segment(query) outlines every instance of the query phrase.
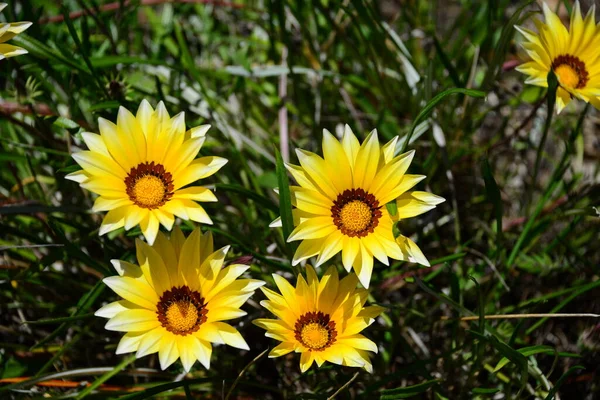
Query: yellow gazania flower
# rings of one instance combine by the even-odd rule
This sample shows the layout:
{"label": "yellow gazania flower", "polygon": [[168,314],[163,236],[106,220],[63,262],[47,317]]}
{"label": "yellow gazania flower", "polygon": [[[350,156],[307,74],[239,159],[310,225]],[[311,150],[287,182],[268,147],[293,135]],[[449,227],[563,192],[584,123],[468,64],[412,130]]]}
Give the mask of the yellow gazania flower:
{"label": "yellow gazania flower", "polygon": [[[0,60],[28,53],[25,49],[12,45],[6,44],[5,42],[13,38],[13,37],[29,28],[33,24],[30,22],[17,22],[15,23],[0,23]],[[0,12],[8,5],[5,3],[0,3]]]}
{"label": "yellow gazania flower", "polygon": [[547,87],[547,76],[550,70],[554,71],[559,83],[556,102],[558,114],[574,97],[591,103],[600,110],[600,25],[595,24],[595,6],[591,7],[586,17],[582,18],[579,2],[577,0],[572,12],[569,31],[563,24],[558,16],[544,2],[543,7],[545,23],[538,20],[534,21],[539,32],[537,33],[522,27],[515,26],[524,36],[526,40],[522,45],[532,60],[519,66],[517,70],[529,76],[526,83],[543,87]]}
{"label": "yellow gazania flower", "polygon": [[186,238],[177,226],[168,240],[163,233],[159,233],[155,244],[151,246],[140,240],[136,241],[138,266],[124,261],[111,260],[119,275],[106,278],[102,281],[124,299],[105,305],[94,314],[109,319],[105,326],[107,330],[126,332],[117,347],[116,354],[135,352],[138,358],[158,352],[160,364],[163,370],[180,358],[184,368],[188,372],[196,360],[209,369],[212,349],[211,343],[220,343],[247,350],[248,346],[238,331],[224,321],[240,317],[247,313],[239,309],[245,302],[264,282],[250,279],[236,279],[250,267],[243,265],[233,265],[223,268],[223,262],[228,250],[228,246],[214,252],[211,233],[202,235],[198,227]]}
{"label": "yellow gazania flower", "polygon": [[[414,202],[408,191],[426,176],[405,174],[414,156],[414,151],[395,156],[398,136],[380,148],[376,130],[371,132],[361,145],[348,125],[340,142],[325,129],[322,143],[324,158],[305,150],[296,150],[301,166],[285,165],[300,186],[291,186],[295,228],[287,241],[303,240],[293,258],[293,265],[318,254],[317,267],[341,251],[343,264],[347,271],[353,268],[363,286],[368,288],[373,266],[373,257],[389,266],[388,257],[399,260],[415,261],[428,266],[427,260],[413,242],[408,246],[406,240],[395,241],[392,228],[394,222],[386,208],[386,204],[398,198],[399,218],[406,218],[430,210],[445,199],[427,193]],[[407,205],[411,207],[410,212],[404,214],[401,208]],[[280,226],[281,222],[278,218],[270,226]]]}
{"label": "yellow gazania flower", "polygon": [[224,158],[211,156],[195,158],[205,140],[205,135],[210,126],[202,125],[186,131],[183,111],[171,119],[164,105],[161,101],[155,111],[145,99],[139,106],[136,117],[122,106],[119,110],[116,125],[105,119],[99,118],[100,135],[86,132],[81,135],[90,150],[76,153],[72,157],[84,170],[67,175],[68,179],[79,182],[82,187],[99,195],[93,207],[93,211],[108,211],[100,228],[100,235],[124,227],[128,230],[139,224],[147,241],[152,245],[161,223],[169,231],[174,224],[174,215],[186,220],[213,224],[203,208],[195,201],[218,201],[209,189],[199,186],[184,187],[198,180],[212,175],[228,161]]}
{"label": "yellow gazania flower", "polygon": [[281,295],[267,288],[260,288],[268,298],[260,303],[279,319],[257,319],[252,323],[268,331],[264,335],[282,342],[270,351],[269,358],[278,357],[294,351],[301,353],[300,366],[303,373],[315,362],[319,367],[326,361],[344,366],[361,367],[372,373],[368,351],[377,353],[378,349],[375,343],[359,333],[370,325],[384,309],[378,306],[364,306],[368,296],[367,289],[356,288],[358,277],[351,273],[340,281],[335,267],[330,267],[319,282],[313,266],[306,266],[307,281],[300,274],[295,288],[281,276],[272,274]]}

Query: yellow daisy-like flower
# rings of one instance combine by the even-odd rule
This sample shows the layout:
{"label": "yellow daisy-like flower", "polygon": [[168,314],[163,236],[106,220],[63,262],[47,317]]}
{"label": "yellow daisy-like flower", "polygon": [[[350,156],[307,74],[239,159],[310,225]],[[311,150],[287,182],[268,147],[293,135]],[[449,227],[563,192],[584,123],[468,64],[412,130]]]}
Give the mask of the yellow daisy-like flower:
{"label": "yellow daisy-like flower", "polygon": [[160,363],[163,370],[180,358],[184,368],[188,372],[196,360],[209,369],[212,349],[211,343],[225,344],[241,349],[249,350],[246,342],[235,328],[224,322],[247,314],[239,309],[263,282],[251,279],[238,279],[249,267],[245,265],[229,265],[223,269],[223,262],[229,246],[213,252],[213,241],[210,232],[202,235],[198,227],[186,239],[180,229],[175,227],[169,240],[163,233],[159,233],[155,244],[151,246],[140,240],[136,241],[137,259],[140,266],[116,259],[112,262],[119,275],[106,278],[102,281],[124,299],[106,305],[97,311],[95,315],[109,319],[105,328],[113,331],[126,332],[116,349],[117,354],[136,352],[137,358],[158,352]]}
{"label": "yellow daisy-like flower", "polygon": [[[392,229],[394,222],[386,207],[386,203],[398,199],[398,213],[396,218],[408,218],[431,209],[445,199],[423,192],[408,193],[409,190],[426,176],[405,174],[414,156],[414,151],[395,156],[398,136],[380,148],[376,130],[371,132],[361,145],[347,125],[341,142],[325,129],[322,143],[324,158],[305,150],[296,150],[300,165],[285,165],[300,186],[290,186],[292,198],[295,228],[287,241],[302,240],[293,258],[293,265],[318,254],[317,267],[341,251],[343,264],[347,271],[353,268],[363,286],[368,288],[373,266],[373,257],[389,266],[388,257],[430,265],[414,242],[402,236],[398,242],[394,237]],[[280,226],[281,222],[278,218],[270,226]]]}
{"label": "yellow daisy-like flower", "polygon": [[591,7],[585,18],[582,17],[580,6],[577,0],[572,12],[569,31],[563,24],[558,16],[544,2],[543,7],[545,23],[538,20],[534,20],[538,33],[522,27],[516,26],[517,30],[523,34],[526,40],[522,45],[532,60],[523,64],[516,69],[529,76],[526,83],[543,87],[547,87],[547,74],[553,69],[559,83],[556,102],[558,114],[574,97],[590,103],[600,110],[600,25],[596,25],[595,18],[595,6]]}
{"label": "yellow daisy-like flower", "polygon": [[155,111],[145,99],[139,107],[135,116],[122,106],[119,110],[116,125],[105,119],[99,118],[100,135],[87,132],[81,134],[89,150],[76,153],[72,156],[83,170],[67,175],[67,179],[79,182],[82,187],[99,195],[93,207],[93,211],[108,211],[100,228],[100,235],[124,227],[128,230],[139,224],[147,242],[153,243],[161,223],[168,231],[172,228],[175,215],[183,219],[209,224],[213,223],[203,208],[196,201],[218,201],[209,189],[199,186],[184,187],[198,180],[212,175],[228,162],[225,158],[210,156],[195,159],[204,141],[209,125],[199,126],[186,131],[183,111],[172,118],[161,101]]}
{"label": "yellow daisy-like flower", "polygon": [[281,295],[267,288],[260,288],[268,298],[260,303],[279,319],[257,319],[252,323],[268,331],[264,335],[283,342],[271,350],[269,357],[280,357],[293,351],[301,353],[300,366],[302,372],[306,371],[315,361],[319,367],[326,361],[344,366],[361,367],[372,373],[368,351],[377,353],[378,349],[375,343],[359,333],[370,325],[384,309],[378,306],[364,306],[368,296],[367,289],[356,289],[358,279],[355,274],[350,274],[340,281],[335,267],[330,267],[319,282],[313,266],[306,266],[307,280],[300,275],[295,288],[281,276],[272,274]]}
{"label": "yellow daisy-like flower", "polygon": [[[28,51],[17,46],[4,43],[15,36],[29,28],[33,24],[30,22],[17,22],[15,23],[0,23],[0,60],[28,53]],[[0,3],[0,12],[8,5],[5,3]]]}

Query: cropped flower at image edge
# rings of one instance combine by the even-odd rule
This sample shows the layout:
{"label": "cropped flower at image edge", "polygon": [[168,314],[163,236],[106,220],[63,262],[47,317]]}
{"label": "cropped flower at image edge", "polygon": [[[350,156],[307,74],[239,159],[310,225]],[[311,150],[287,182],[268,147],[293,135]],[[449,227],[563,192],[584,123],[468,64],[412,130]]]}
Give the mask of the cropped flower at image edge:
{"label": "cropped flower at image edge", "polygon": [[[17,22],[13,23],[0,23],[0,60],[28,53],[24,48],[4,43],[29,28],[33,24],[30,22]],[[8,5],[5,3],[0,3],[0,12]]]}
{"label": "cropped flower at image edge", "polygon": [[591,103],[595,108],[600,109],[600,25],[596,25],[595,18],[595,5],[590,8],[585,18],[582,17],[579,1],[576,1],[571,14],[570,25],[568,30],[557,15],[551,10],[547,4],[543,2],[543,10],[545,22],[534,20],[538,33],[516,25],[516,29],[524,35],[525,41],[522,45],[531,59],[515,69],[529,76],[525,83],[543,87],[548,87],[547,76],[550,70],[554,71],[559,83],[556,101],[557,112],[560,113],[573,97]]}

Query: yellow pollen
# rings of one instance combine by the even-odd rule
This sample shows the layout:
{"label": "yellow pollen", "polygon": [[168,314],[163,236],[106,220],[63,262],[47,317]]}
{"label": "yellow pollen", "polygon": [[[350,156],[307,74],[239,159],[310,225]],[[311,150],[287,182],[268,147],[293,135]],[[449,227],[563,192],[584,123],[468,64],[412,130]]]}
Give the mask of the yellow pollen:
{"label": "yellow pollen", "polygon": [[578,73],[574,68],[567,64],[561,64],[555,68],[554,72],[558,76],[560,83],[564,86],[571,88],[578,88],[580,81],[580,77]]}
{"label": "yellow pollen", "polygon": [[342,225],[347,229],[354,232],[360,232],[367,228],[371,222],[372,218],[372,212],[370,206],[359,200],[353,200],[344,205],[339,214]]}
{"label": "yellow pollen", "polygon": [[133,188],[133,193],[136,201],[142,205],[148,207],[152,207],[158,205],[163,201],[166,191],[165,185],[161,179],[152,175],[145,175],[136,181]]}
{"label": "yellow pollen", "polygon": [[198,318],[198,310],[195,305],[188,301],[177,301],[168,306],[166,313],[166,319],[168,324],[172,331],[181,332],[186,332],[192,329],[196,325]]}
{"label": "yellow pollen", "polygon": [[329,339],[329,333],[327,329],[318,323],[312,322],[305,325],[302,329],[301,334],[302,342],[309,348],[318,350],[324,347],[328,343]]}

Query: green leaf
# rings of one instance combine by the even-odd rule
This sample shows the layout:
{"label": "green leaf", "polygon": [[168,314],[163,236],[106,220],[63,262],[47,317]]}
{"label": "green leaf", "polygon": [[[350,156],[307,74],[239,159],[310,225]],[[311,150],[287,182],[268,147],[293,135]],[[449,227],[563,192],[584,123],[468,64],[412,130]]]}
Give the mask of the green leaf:
{"label": "green leaf", "polygon": [[416,385],[393,389],[382,390],[380,400],[390,400],[410,398],[416,396],[425,392],[440,381],[437,379],[432,379],[434,380],[429,380]]}
{"label": "green leaf", "polygon": [[[283,160],[279,151],[275,148],[276,156],[276,170],[279,189],[279,208],[282,224],[283,236],[287,244],[287,239],[293,230],[294,224],[292,211],[291,196],[286,168],[285,168]],[[291,254],[291,247],[288,246],[288,250]]]}
{"label": "green leaf", "polygon": [[520,371],[521,377],[521,386],[523,387],[526,385],[528,377],[528,365],[527,358],[522,354],[517,351],[505,343],[501,341],[494,336],[488,335],[489,336],[483,335],[478,332],[470,330],[467,330],[467,332],[480,339],[485,341],[494,347],[498,352],[511,361],[516,364]]}
{"label": "green leaf", "polygon": [[488,159],[484,157],[481,164],[482,172],[485,184],[487,200],[493,204],[496,221],[496,233],[497,237],[496,244],[499,253],[503,239],[502,232],[503,202],[502,204],[501,194],[493,175]]}
{"label": "green leaf", "polygon": [[[552,354],[557,353],[555,349],[549,346],[541,345],[537,345],[539,346],[534,346],[522,348],[517,350],[520,353],[526,357],[537,354],[542,353],[548,354]],[[495,373],[501,369],[511,361],[505,357],[500,360],[496,366],[493,371]]]}
{"label": "green leaf", "polygon": [[70,119],[61,116],[56,119],[53,123],[53,125],[63,128],[68,129],[76,129],[80,128],[79,124],[78,124]]}
{"label": "green leaf", "polygon": [[114,109],[119,108],[120,104],[119,102],[115,100],[110,100],[112,101],[106,101],[99,103],[93,105],[89,107],[88,108],[89,111],[96,111],[101,110]]}
{"label": "green leaf", "polygon": [[495,47],[495,51],[494,56],[490,64],[485,76],[482,87],[485,88],[489,88],[492,83],[495,82],[498,75],[501,69],[502,64],[516,30],[515,30],[514,26],[519,24],[522,20],[520,20],[520,16],[523,10],[535,1],[531,0],[519,7],[504,26],[499,40]]}
{"label": "green leaf", "polygon": [[477,98],[482,98],[486,96],[485,92],[475,90],[459,88],[451,88],[440,93],[430,100],[427,104],[414,120],[410,130],[402,147],[401,154],[405,151],[416,128],[422,121],[426,119],[433,110],[438,103],[439,103],[446,97],[453,94],[462,94]]}
{"label": "green leaf", "polygon": [[245,197],[253,200],[257,203],[272,211],[276,212],[280,209],[272,201],[265,197],[260,195],[253,191],[249,190],[244,187],[240,185],[230,184],[224,184],[219,183],[215,184],[215,189],[239,194]]}
{"label": "green leaf", "polygon": [[493,388],[474,388],[472,391],[473,394],[494,394],[499,392],[500,390],[501,389]]}
{"label": "green leaf", "polygon": [[91,72],[86,67],[72,59],[66,58],[62,54],[31,37],[22,33],[12,39],[12,43],[21,47],[25,48],[28,52],[37,57],[57,62],[83,73],[87,75],[91,75]]}

